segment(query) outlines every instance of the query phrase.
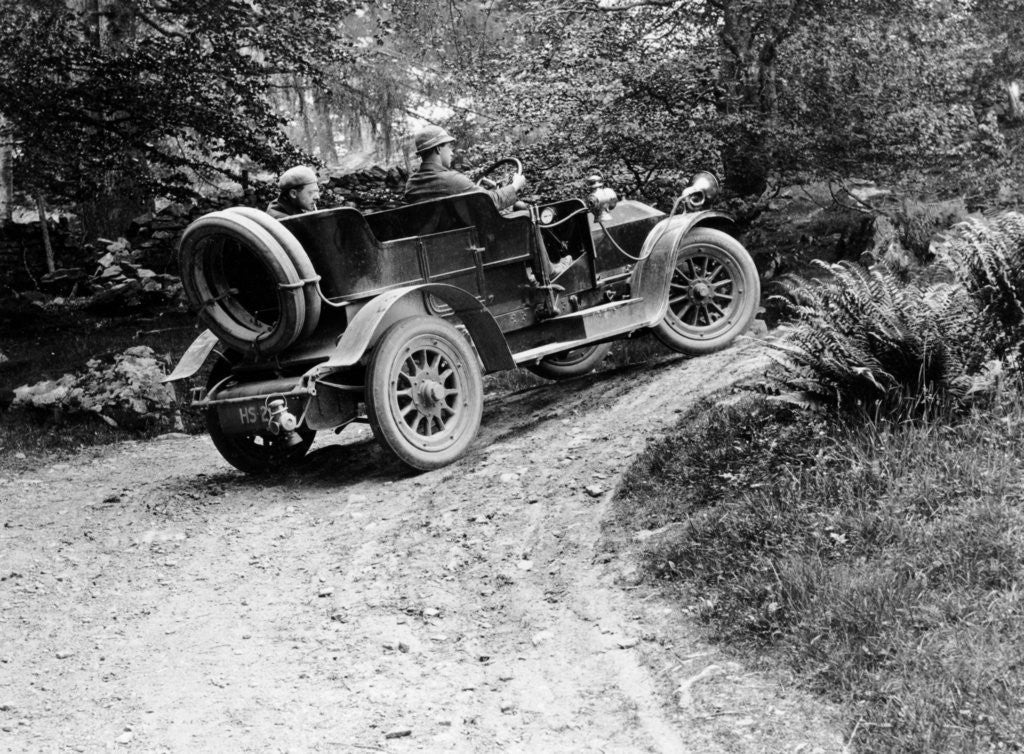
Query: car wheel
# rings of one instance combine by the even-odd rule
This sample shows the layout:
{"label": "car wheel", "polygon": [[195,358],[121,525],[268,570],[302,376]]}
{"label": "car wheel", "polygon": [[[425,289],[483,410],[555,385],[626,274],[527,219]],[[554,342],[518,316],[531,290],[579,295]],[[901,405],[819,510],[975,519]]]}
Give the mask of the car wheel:
{"label": "car wheel", "polygon": [[742,244],[722,231],[701,226],[684,237],[670,284],[668,309],[663,320],[654,327],[655,335],[665,344],[677,352],[698,355],[723,349],[749,327],[757,311],[760,297],[760,281],[754,262]]}
{"label": "car wheel", "polygon": [[389,328],[377,343],[368,369],[365,401],[369,420],[376,439],[407,465],[420,470],[438,468],[454,461],[464,453],[476,435],[482,415],[483,397],[483,382],[477,358],[466,338],[444,319],[428,316],[417,316],[402,320]]}
{"label": "car wheel", "polygon": [[526,369],[544,378],[555,380],[566,379],[586,374],[593,370],[606,356],[611,348],[611,344],[604,343],[585,346],[545,357],[537,362],[522,364]]}
{"label": "car wheel", "polygon": [[[295,433],[299,441],[289,445],[284,439],[267,432],[260,432],[245,434],[226,433],[222,427],[217,407],[209,407],[205,411],[206,426],[212,441],[224,459],[236,468],[250,475],[265,475],[279,472],[295,465],[305,456],[313,442],[316,432],[304,426],[298,428]],[[213,366],[208,383],[208,388],[219,382],[230,373],[230,363],[222,358]]]}

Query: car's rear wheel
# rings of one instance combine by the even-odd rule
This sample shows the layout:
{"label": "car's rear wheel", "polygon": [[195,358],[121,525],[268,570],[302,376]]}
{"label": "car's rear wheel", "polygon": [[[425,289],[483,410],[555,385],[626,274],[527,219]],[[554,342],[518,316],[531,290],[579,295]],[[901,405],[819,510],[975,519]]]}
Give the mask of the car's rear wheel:
{"label": "car's rear wheel", "polygon": [[[206,426],[214,445],[225,460],[238,469],[250,475],[266,475],[280,472],[295,465],[305,456],[313,442],[316,432],[304,426],[299,427],[291,437],[291,444],[285,439],[268,432],[257,432],[241,434],[226,432],[222,424],[217,407],[208,407],[205,412]],[[208,388],[214,386],[230,374],[231,364],[222,357],[215,363],[208,382]]]}
{"label": "car's rear wheel", "polygon": [[438,468],[454,461],[464,453],[476,435],[482,414],[483,384],[477,358],[466,339],[451,324],[437,317],[417,316],[405,319],[391,326],[376,345],[367,374],[366,399],[367,413],[375,438],[406,464],[420,470]]}
{"label": "car's rear wheel", "polygon": [[585,346],[545,357],[537,362],[522,364],[525,368],[537,375],[548,379],[557,380],[566,379],[586,374],[593,370],[607,355],[611,349],[611,345],[607,343],[599,343]]}
{"label": "car's rear wheel", "polygon": [[760,297],[760,281],[754,262],[742,244],[722,231],[701,226],[684,237],[670,285],[668,309],[663,320],[654,327],[655,335],[670,348],[679,352],[696,355],[708,353],[724,348],[749,327],[756,314]]}

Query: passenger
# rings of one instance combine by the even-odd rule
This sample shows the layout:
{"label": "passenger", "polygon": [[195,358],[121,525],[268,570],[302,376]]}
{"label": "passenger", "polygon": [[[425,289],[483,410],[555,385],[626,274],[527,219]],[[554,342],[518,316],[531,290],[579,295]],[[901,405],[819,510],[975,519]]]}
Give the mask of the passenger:
{"label": "passenger", "polygon": [[[454,151],[451,145],[455,139],[442,128],[434,125],[427,125],[415,135],[415,149],[421,160],[418,170],[409,178],[403,196],[404,201],[411,203],[472,191],[484,191],[465,175],[451,168]],[[513,176],[510,184],[487,192],[499,210],[510,207],[518,200],[518,193],[526,184],[525,176],[517,172]]]}
{"label": "passenger", "polygon": [[269,206],[266,211],[270,216],[279,219],[308,212],[316,211],[320,192],[316,174],[311,168],[304,166],[296,166],[284,172],[280,177],[278,182],[280,194]]}

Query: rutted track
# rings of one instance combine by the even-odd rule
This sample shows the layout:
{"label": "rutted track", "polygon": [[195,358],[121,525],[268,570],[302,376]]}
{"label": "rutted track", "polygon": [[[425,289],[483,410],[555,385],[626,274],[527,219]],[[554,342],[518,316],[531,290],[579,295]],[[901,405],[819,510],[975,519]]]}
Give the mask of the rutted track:
{"label": "rutted track", "polygon": [[[481,435],[466,458],[449,467],[413,477],[385,458],[363,428],[316,447],[303,470],[273,481],[248,479],[225,465],[206,438],[177,436],[109,448],[64,464],[0,481],[0,750],[97,751],[113,746],[150,751],[518,751],[523,752],[832,751],[841,748],[827,713],[774,678],[748,672],[693,637],[683,611],[631,577],[633,554],[627,535],[602,527],[617,479],[648,440],[674,422],[677,411],[763,368],[765,357],[756,341],[708,357],[627,368],[487,400]],[[704,673],[681,695],[678,687]]]}

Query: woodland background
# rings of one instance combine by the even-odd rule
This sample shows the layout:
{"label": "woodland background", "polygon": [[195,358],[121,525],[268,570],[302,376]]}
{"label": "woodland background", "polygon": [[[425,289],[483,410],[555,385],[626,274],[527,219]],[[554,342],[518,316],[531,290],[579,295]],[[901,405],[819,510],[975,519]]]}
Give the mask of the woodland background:
{"label": "woodland background", "polygon": [[563,194],[591,171],[601,171],[622,193],[656,202],[670,200],[685,175],[700,168],[716,171],[732,195],[757,198],[779,186],[819,181],[874,180],[914,197],[963,198],[968,209],[1018,206],[1021,189],[1018,128],[1024,121],[1024,13],[1017,0],[572,0],[398,0],[370,4],[349,0],[296,0],[286,3],[210,0],[1,0],[0,5],[0,221],[9,220],[18,206],[63,208],[81,221],[80,242],[122,236],[131,219],[169,200],[187,200],[222,190],[265,192],[279,170],[309,159],[333,171],[369,165],[410,167],[408,136],[423,121],[439,122],[458,136],[466,167],[505,153],[524,157],[534,191]]}

